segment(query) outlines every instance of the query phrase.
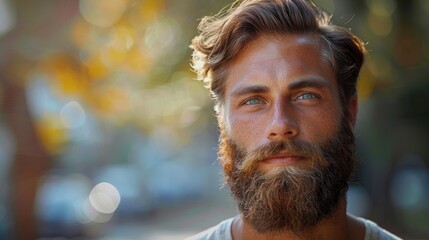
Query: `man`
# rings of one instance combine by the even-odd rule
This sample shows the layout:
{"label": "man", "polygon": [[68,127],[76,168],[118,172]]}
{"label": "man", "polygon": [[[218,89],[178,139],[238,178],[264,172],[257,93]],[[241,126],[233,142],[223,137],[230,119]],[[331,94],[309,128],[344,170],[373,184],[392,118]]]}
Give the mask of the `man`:
{"label": "man", "polygon": [[197,239],[372,239],[399,239],[368,220],[352,216],[346,213],[346,193],[349,180],[356,166],[356,155],[353,131],[357,113],[356,81],[364,59],[365,47],[361,40],[345,29],[331,24],[328,15],[311,3],[304,0],[245,0],[236,3],[229,9],[214,17],[207,17],[202,20],[199,27],[201,34],[194,39],[191,46],[194,50],[192,66],[213,94],[220,129],[219,156],[227,182],[238,205],[240,216],[226,220],[190,239]]}

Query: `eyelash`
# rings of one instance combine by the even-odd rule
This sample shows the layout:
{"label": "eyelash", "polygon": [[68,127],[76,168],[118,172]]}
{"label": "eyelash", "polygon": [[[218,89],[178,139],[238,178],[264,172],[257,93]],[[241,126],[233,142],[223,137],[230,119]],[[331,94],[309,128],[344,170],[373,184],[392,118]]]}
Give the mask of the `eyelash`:
{"label": "eyelash", "polygon": [[[317,99],[321,98],[316,94],[307,92],[303,93],[302,93],[292,100],[294,101],[305,100],[310,100]],[[244,100],[241,105],[254,105],[263,104],[264,102],[263,100],[258,97],[251,97],[251,98]],[[309,98],[303,99],[299,99],[303,96],[304,96],[307,95],[311,97]],[[248,103],[252,101],[260,101],[257,103]]]}
{"label": "eyelash", "polygon": [[[319,96],[315,94],[307,92],[306,92],[304,93],[303,93],[299,95],[294,99],[295,101],[300,100],[306,100],[319,99]],[[312,97],[304,99],[298,99],[300,98],[305,95],[308,95]]]}
{"label": "eyelash", "polygon": [[[253,98],[245,99],[247,100],[243,101],[242,105],[254,105],[263,103],[264,101],[259,98],[255,97],[251,97]],[[251,101],[260,101],[257,103],[252,103],[254,104],[248,103]]]}

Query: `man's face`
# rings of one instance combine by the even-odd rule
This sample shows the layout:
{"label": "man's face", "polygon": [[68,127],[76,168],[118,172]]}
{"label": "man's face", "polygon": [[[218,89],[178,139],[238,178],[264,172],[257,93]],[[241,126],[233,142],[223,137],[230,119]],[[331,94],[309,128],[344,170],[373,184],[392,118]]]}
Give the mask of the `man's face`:
{"label": "man's face", "polygon": [[232,61],[225,87],[224,103],[219,113],[219,120],[221,128],[220,155],[228,183],[244,217],[248,221],[260,232],[277,231],[287,228],[297,231],[312,227],[336,208],[340,193],[346,186],[355,162],[354,140],[348,114],[344,115],[333,68],[322,56],[320,41],[316,35],[290,35],[277,36],[262,36],[253,41]]}

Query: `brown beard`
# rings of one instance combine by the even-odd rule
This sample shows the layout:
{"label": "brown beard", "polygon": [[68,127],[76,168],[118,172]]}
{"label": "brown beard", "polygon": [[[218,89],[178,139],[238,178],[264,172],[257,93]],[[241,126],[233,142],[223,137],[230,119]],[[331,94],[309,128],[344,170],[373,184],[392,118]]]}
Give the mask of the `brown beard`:
{"label": "brown beard", "polygon": [[[231,193],[238,203],[238,208],[246,222],[250,223],[258,232],[263,233],[269,232],[276,233],[286,230],[292,230],[295,234],[314,227],[322,220],[330,215],[337,208],[340,195],[348,188],[348,182],[356,167],[357,160],[353,133],[346,121],[342,121],[341,128],[334,136],[319,144],[296,140],[279,142],[273,142],[248,153],[236,145],[233,140],[228,138],[225,129],[221,126],[221,134],[219,150],[219,156],[224,168],[226,180],[231,189]],[[274,168],[270,171],[263,173],[258,168],[258,161],[284,150],[303,157],[310,167],[298,167]]]}

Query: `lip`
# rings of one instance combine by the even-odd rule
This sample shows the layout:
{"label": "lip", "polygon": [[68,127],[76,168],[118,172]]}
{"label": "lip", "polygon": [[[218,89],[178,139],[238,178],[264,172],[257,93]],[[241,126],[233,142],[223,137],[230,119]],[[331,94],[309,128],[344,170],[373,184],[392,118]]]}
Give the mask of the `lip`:
{"label": "lip", "polygon": [[296,164],[298,162],[304,159],[303,157],[298,155],[292,154],[285,152],[277,154],[268,157],[262,160],[261,162],[266,164],[281,165],[286,165],[284,166]]}

